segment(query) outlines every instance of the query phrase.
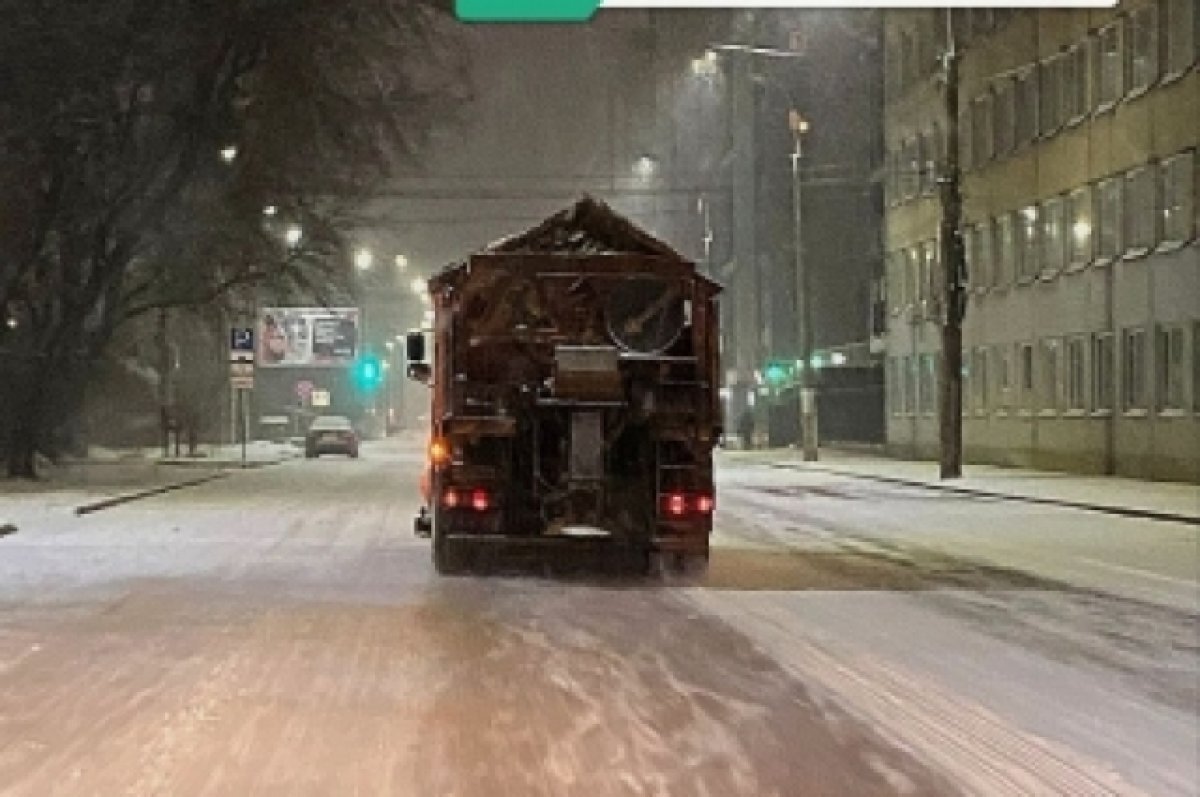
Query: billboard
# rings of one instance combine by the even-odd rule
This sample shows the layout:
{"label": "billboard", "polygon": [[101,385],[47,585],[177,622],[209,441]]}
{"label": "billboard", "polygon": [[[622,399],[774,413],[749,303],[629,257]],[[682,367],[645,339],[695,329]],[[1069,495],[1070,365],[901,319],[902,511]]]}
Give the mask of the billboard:
{"label": "billboard", "polygon": [[359,308],[263,308],[259,314],[257,333],[258,346],[257,363],[260,367],[335,366],[348,366],[358,354]]}

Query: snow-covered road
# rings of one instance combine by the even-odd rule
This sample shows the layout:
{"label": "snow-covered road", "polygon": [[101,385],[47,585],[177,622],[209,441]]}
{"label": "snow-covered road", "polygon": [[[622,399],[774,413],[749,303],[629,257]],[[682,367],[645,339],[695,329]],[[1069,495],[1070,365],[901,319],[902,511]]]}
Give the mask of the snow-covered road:
{"label": "snow-covered road", "polygon": [[361,460],[293,461],[77,518],[64,508],[32,513],[16,534],[0,539],[0,795],[397,795],[425,797],[665,795],[731,797],[900,794],[1196,794],[1199,773],[1197,547],[1195,528],[946,495],[723,461],[714,565],[703,582],[685,585],[626,578],[524,574],[439,580],[429,564],[428,543],[411,537],[418,453],[392,441],[367,446]]}

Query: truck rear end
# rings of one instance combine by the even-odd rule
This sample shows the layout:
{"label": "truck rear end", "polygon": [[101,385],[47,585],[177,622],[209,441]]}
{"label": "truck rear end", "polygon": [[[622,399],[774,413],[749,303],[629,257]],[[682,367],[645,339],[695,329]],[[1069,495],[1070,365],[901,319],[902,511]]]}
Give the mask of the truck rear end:
{"label": "truck rear end", "polygon": [[444,271],[429,282],[435,311],[432,365],[415,369],[432,387],[431,437],[426,496],[436,566],[440,573],[466,569],[481,551],[514,543],[570,547],[586,544],[624,547],[648,564],[660,553],[674,566],[693,570],[707,562],[715,501],[711,454],[719,433],[716,285],[691,264],[602,205],[587,199],[528,233],[503,242]]}

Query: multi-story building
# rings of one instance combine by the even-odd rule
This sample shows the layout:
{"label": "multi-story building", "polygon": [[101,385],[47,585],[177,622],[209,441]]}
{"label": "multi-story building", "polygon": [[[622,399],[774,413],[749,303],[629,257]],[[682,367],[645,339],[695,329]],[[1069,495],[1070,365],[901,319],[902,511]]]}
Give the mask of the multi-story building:
{"label": "multi-story building", "polygon": [[937,395],[942,299],[938,236],[941,215],[936,182],[944,156],[947,126],[939,57],[951,31],[962,57],[959,130],[969,295],[964,331],[964,436],[967,461],[1200,482],[1200,254],[1197,193],[1200,134],[1200,4],[1195,0],[1124,0],[1114,9],[1053,10],[973,9],[966,11],[901,11],[890,13],[885,26],[887,72],[885,134],[889,165],[885,234],[888,304],[887,362],[887,441],[896,455],[932,458],[938,451]]}

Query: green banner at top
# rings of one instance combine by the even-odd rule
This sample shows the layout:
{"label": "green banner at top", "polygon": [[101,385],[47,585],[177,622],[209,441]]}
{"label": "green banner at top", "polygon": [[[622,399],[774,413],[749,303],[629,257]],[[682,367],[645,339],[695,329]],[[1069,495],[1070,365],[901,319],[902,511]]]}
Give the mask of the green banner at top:
{"label": "green banner at top", "polygon": [[600,5],[600,0],[455,0],[456,14],[459,19],[466,22],[583,22],[589,20]]}

